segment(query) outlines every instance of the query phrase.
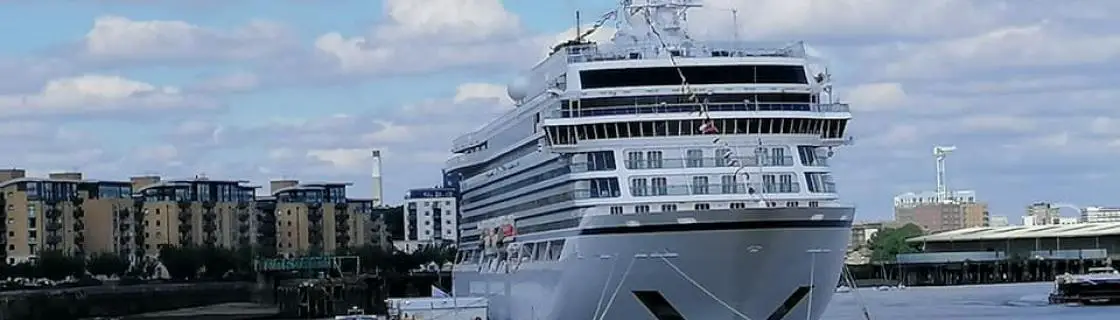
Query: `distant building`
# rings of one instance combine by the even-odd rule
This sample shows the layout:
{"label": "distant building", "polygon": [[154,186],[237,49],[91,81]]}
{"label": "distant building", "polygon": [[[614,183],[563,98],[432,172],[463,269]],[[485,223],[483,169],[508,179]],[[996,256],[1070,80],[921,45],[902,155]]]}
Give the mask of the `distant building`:
{"label": "distant building", "polygon": [[384,234],[372,234],[367,228],[372,224],[373,200],[365,200],[349,199],[346,193],[349,183],[300,183],[294,180],[278,180],[270,182],[271,199],[263,198],[257,201],[275,201],[271,212],[264,213],[274,217],[276,224],[275,240],[277,252],[287,256],[300,256],[308,254],[323,253],[329,254],[341,249],[354,248],[368,244],[372,245],[387,246],[382,240]]}
{"label": "distant building", "polygon": [[857,223],[852,225],[852,232],[848,247],[848,251],[855,251],[868,244],[868,243],[877,232],[886,227],[883,222],[869,222],[867,223]]}
{"label": "distant building", "polygon": [[419,241],[433,244],[440,243],[457,243],[458,237],[458,222],[459,214],[456,190],[452,188],[425,188],[409,190],[405,197],[404,218],[404,229],[405,241]]}
{"label": "distant building", "polygon": [[1029,226],[1060,224],[1060,208],[1053,206],[1051,203],[1041,202],[1030,204],[1026,209],[1026,214],[1023,218],[1023,225]]}
{"label": "distant building", "polygon": [[1081,209],[1081,221],[1089,223],[1114,222],[1120,222],[1120,208],[1112,207],[1112,208],[1091,206]]}
{"label": "distant building", "polygon": [[24,169],[0,169],[0,219],[4,220],[0,228],[0,261],[11,264],[33,260],[44,250],[53,250],[68,254],[88,254],[100,252],[107,252],[132,256],[138,248],[137,229],[140,224],[128,214],[133,202],[129,183],[125,181],[107,181],[85,180],[81,173],[55,173],[46,178],[27,177]]}
{"label": "distant building", "polygon": [[252,203],[255,199],[255,190],[259,187],[248,185],[248,181],[236,180],[221,180],[198,177],[190,179],[163,180],[158,176],[138,176],[130,179],[137,201],[135,205],[143,216],[144,228],[144,251],[148,256],[157,256],[160,249],[166,246],[178,246],[203,245],[229,248],[240,247],[248,247],[254,244],[255,235]]}
{"label": "distant building", "polygon": [[989,227],[1004,227],[1009,225],[1009,222],[1008,217],[1004,216],[990,216],[989,219]]}
{"label": "distant building", "polygon": [[903,225],[911,223],[919,226],[927,232],[935,232],[960,229],[964,228],[988,226],[989,222],[988,204],[978,200],[974,190],[951,191],[947,197],[939,200],[936,192],[907,193],[894,197],[895,222]]}

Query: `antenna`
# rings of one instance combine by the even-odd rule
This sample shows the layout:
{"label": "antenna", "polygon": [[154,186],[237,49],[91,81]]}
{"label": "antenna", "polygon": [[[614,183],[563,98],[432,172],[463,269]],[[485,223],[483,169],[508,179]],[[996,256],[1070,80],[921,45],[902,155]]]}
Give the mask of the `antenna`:
{"label": "antenna", "polygon": [[948,194],[948,190],[946,184],[946,173],[945,160],[947,156],[957,149],[955,146],[935,146],[933,149],[933,153],[936,163],[936,186],[937,202],[943,202],[951,200]]}
{"label": "antenna", "polygon": [[740,27],[738,21],[738,10],[733,8],[729,10],[732,12],[733,26],[734,41],[738,42],[740,39],[739,31]]}
{"label": "antenna", "polygon": [[575,38],[576,42],[582,41],[581,22],[580,12],[577,8],[577,10],[575,10]]}

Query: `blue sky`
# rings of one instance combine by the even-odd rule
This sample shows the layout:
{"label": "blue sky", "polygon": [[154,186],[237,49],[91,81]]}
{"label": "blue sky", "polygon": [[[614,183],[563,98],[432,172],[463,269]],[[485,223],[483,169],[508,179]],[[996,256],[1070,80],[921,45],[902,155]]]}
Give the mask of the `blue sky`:
{"label": "blue sky", "polygon": [[[368,193],[368,149],[384,148],[387,198],[398,202],[404,189],[436,185],[450,139],[510,107],[503,84],[544,56],[546,49],[572,33],[574,8],[582,9],[587,24],[615,3],[608,0],[529,1],[525,0],[340,0],[150,1],[126,0],[44,1],[0,1],[0,127],[0,165],[27,168],[37,175],[63,170],[80,170],[98,179],[123,179],[131,175],[157,173],[170,177],[208,176],[251,179],[262,184],[270,178],[355,181],[354,194]],[[960,148],[948,160],[950,187],[974,189],[991,204],[992,214],[1018,217],[1031,201],[1047,201],[1089,205],[1120,205],[1114,186],[1120,177],[1120,118],[1116,106],[1120,93],[1114,84],[1120,67],[1120,24],[1107,12],[1120,12],[1118,1],[970,0],[908,1],[886,0],[706,0],[707,7],[692,14],[691,27],[697,38],[729,40],[737,27],[742,38],[756,40],[805,40],[831,64],[840,97],[852,104],[856,117],[850,129],[857,143],[839,151],[834,161],[842,195],[859,206],[860,219],[889,218],[892,195],[934,188],[933,145],[950,143]]]}

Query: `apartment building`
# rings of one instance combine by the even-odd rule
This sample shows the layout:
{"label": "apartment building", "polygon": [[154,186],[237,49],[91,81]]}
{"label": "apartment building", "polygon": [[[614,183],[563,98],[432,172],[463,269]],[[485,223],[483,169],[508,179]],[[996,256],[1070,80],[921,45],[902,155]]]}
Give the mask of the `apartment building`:
{"label": "apartment building", "polygon": [[134,211],[142,215],[143,227],[144,249],[148,255],[157,255],[160,248],[167,246],[205,245],[231,248],[253,246],[256,238],[253,200],[258,187],[241,180],[215,180],[200,176],[191,179],[163,180],[158,176],[139,176],[131,178],[131,184],[135,194]]}
{"label": "apartment building", "polygon": [[262,210],[262,223],[274,222],[274,239],[263,240],[274,244],[278,254],[289,256],[299,256],[311,253],[331,253],[342,248],[355,248],[366,244],[387,245],[384,232],[373,234],[372,230],[367,230],[367,225],[377,226],[371,220],[373,208],[372,200],[348,199],[346,193],[349,183],[301,183],[295,180],[277,180],[270,183],[270,197],[258,199],[262,203],[257,206]]}
{"label": "apartment building", "polygon": [[405,241],[428,244],[443,243],[457,243],[458,237],[458,227],[459,211],[457,205],[456,189],[435,187],[409,190],[405,196],[404,221],[404,229]]}
{"label": "apartment building", "polygon": [[940,200],[935,192],[909,193],[896,196],[894,200],[895,221],[903,224],[912,223],[922,227],[923,231],[932,232],[946,231],[972,227],[988,226],[989,212],[987,203],[978,200],[975,191],[969,190],[951,191],[947,197]]}
{"label": "apartment building", "polygon": [[85,180],[81,173],[54,173],[45,178],[27,177],[25,170],[17,169],[0,170],[0,216],[5,221],[0,227],[0,259],[10,264],[27,261],[35,258],[44,250],[60,251],[69,254],[81,255],[96,252],[115,252],[127,255],[135,253],[138,248],[135,221],[127,213],[132,203],[129,182]]}

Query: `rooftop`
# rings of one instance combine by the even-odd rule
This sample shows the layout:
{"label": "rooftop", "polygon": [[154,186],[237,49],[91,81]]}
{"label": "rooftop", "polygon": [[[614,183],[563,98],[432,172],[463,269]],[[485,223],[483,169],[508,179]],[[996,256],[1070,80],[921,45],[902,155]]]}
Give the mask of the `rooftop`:
{"label": "rooftop", "polygon": [[0,182],[0,188],[23,182],[51,182],[70,183],[74,183],[119,184],[126,185],[130,183],[127,181],[113,181],[99,180],[83,179],[79,180],[69,179],[44,178],[32,177],[22,177]]}
{"label": "rooftop", "polygon": [[271,192],[271,195],[275,196],[281,193],[290,191],[301,190],[323,190],[329,187],[347,187],[352,185],[352,183],[346,182],[311,182],[309,183],[301,183],[297,185],[289,187],[280,188]]}
{"label": "rooftop", "polygon": [[908,239],[907,242],[936,242],[993,240],[1047,238],[1063,238],[1086,237],[1116,235],[1120,236],[1120,223],[1087,223],[1083,224],[1055,225],[1025,226],[985,227],[968,228],[944,232]]}
{"label": "rooftop", "polygon": [[247,180],[224,180],[204,178],[195,178],[191,179],[175,179],[156,182],[152,184],[141,187],[133,192],[139,193],[147,189],[165,187],[184,187],[189,186],[195,183],[212,183],[233,184],[237,184],[241,187],[246,188],[259,188],[259,186],[243,185],[251,182]]}

